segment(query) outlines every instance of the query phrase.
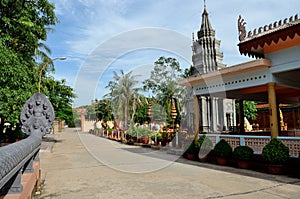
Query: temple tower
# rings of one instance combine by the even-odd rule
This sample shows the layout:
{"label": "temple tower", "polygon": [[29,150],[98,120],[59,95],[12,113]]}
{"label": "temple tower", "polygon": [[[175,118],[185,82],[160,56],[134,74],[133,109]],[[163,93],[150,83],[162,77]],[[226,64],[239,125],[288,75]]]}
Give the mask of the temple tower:
{"label": "temple tower", "polygon": [[[213,29],[209,19],[208,14],[206,7],[205,0],[204,2],[204,9],[202,15],[202,21],[200,29],[197,33],[197,37],[196,41],[193,34],[192,52],[193,50],[192,60],[193,64],[192,69],[192,73],[194,76],[203,74],[215,71],[227,66],[223,62],[223,54],[220,50],[220,45],[221,41],[216,39],[215,34],[215,30]],[[199,105],[199,121],[200,131],[205,132],[215,132],[227,130],[232,126],[236,126],[235,117],[235,104],[234,100],[226,99],[218,97],[208,96],[197,96]]]}

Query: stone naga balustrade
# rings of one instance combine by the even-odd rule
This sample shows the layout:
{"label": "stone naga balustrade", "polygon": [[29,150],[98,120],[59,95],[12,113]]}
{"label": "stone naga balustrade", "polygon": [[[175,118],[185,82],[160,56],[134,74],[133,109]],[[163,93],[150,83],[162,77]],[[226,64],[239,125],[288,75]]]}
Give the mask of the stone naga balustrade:
{"label": "stone naga balustrade", "polygon": [[38,135],[31,135],[25,139],[20,141],[0,148],[0,195],[2,196],[8,194],[18,194],[22,193],[23,189],[22,180],[22,175],[25,174],[34,172],[33,163],[34,161],[39,162],[39,152],[41,144],[42,137]]}
{"label": "stone naga balustrade", "polygon": [[[0,199],[8,197],[9,198],[30,198],[35,185],[39,179],[40,172],[39,165],[39,151],[41,146],[42,136],[51,131],[53,120],[54,122],[54,109],[47,97],[40,93],[35,93],[32,97],[28,99],[24,105],[20,116],[20,120],[22,124],[22,131],[29,136],[25,139],[20,141],[0,148]],[[33,174],[28,176],[31,172]],[[28,179],[23,180],[24,177]]]}

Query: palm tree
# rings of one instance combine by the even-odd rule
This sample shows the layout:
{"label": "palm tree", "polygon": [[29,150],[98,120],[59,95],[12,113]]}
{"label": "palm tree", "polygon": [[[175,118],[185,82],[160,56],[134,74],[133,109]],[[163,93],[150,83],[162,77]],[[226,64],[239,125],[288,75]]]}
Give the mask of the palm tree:
{"label": "palm tree", "polygon": [[114,77],[113,75],[114,80],[109,82],[107,87],[110,91],[111,92],[104,96],[109,98],[106,99],[110,99],[115,119],[119,120],[119,126],[127,130],[128,124],[129,113],[130,107],[130,101],[135,98],[134,97],[135,92],[136,94],[136,90],[135,86],[136,86],[138,82],[135,78],[136,76],[132,75],[132,71],[125,73],[122,69],[119,76],[114,70]]}

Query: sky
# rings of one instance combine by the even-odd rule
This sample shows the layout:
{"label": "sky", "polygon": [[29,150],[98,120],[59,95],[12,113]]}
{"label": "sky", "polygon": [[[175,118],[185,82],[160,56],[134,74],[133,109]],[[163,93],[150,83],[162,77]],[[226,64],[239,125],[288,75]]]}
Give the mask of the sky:
{"label": "sky", "polygon": [[[82,0],[48,0],[56,5],[55,13],[60,22],[54,26],[55,32],[49,32],[46,43],[52,50],[51,58],[62,57],[68,57],[63,61],[57,59],[54,63],[56,71],[54,75],[55,79],[65,79],[68,85],[73,87],[77,96],[72,107],[90,104],[93,99],[101,99],[108,91],[105,87],[108,81],[113,80],[113,71],[118,73],[121,69],[125,72],[133,71],[133,74],[138,76],[138,80],[142,81],[148,78],[155,61],[161,56],[177,58],[183,69],[192,65],[192,32],[196,34],[200,28],[204,4],[204,0]],[[206,6],[212,26],[216,31],[216,38],[221,40],[221,50],[224,54],[223,63],[230,67],[253,59],[239,54],[238,47],[238,36],[237,21],[240,14],[245,19],[247,31],[299,14],[300,0],[253,0],[249,1],[237,0],[206,0]]]}

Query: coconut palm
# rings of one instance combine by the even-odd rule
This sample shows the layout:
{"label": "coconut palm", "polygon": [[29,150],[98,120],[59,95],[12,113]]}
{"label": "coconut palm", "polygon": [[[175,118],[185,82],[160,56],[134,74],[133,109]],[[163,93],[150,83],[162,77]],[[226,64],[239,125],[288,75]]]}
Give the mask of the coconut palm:
{"label": "coconut palm", "polygon": [[113,76],[114,80],[110,81],[107,87],[110,91],[111,92],[104,96],[108,99],[110,99],[114,115],[114,118],[118,120],[119,122],[119,127],[121,127],[127,130],[129,118],[130,102],[134,97],[136,90],[135,86],[136,86],[138,82],[135,78],[136,76],[132,75],[132,71],[125,73],[122,69],[119,76],[115,71]]}

